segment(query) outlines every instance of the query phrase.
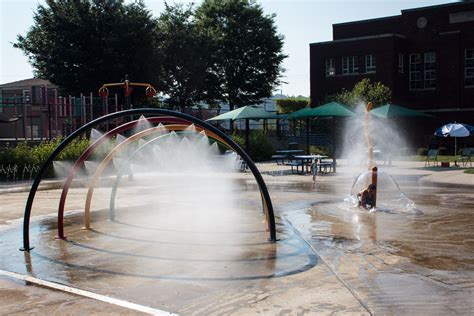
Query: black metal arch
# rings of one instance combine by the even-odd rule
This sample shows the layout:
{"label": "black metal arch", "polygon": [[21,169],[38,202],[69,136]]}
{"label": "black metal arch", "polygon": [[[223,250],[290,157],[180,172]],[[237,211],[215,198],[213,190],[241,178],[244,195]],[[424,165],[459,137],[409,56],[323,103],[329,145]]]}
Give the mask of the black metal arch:
{"label": "black metal arch", "polygon": [[258,170],[255,164],[245,151],[229,137],[215,127],[199,119],[189,115],[164,109],[143,108],[141,109],[134,109],[117,112],[103,116],[94,120],[79,128],[62,141],[43,164],[36,175],[29,193],[25,208],[23,226],[23,247],[19,250],[26,251],[31,251],[29,236],[29,230],[31,213],[33,202],[41,180],[50,165],[63,149],[76,138],[89,129],[102,123],[118,118],[127,116],[148,114],[173,116],[179,118],[184,119],[216,134],[226,141],[232,148],[245,161],[255,178],[267,207],[266,211],[270,234],[270,241],[277,241],[274,212],[270,196],[267,188],[262,176]]}

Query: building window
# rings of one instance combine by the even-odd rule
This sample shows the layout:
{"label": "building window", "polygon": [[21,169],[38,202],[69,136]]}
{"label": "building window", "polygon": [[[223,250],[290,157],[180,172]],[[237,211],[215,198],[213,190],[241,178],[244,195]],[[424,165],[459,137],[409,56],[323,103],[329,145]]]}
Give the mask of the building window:
{"label": "building window", "polygon": [[465,52],[465,86],[474,86],[474,49],[466,49]]}
{"label": "building window", "polygon": [[409,57],[410,68],[409,69],[409,81],[410,89],[419,89],[423,88],[422,84],[421,75],[421,55],[419,54],[410,54]]}
{"label": "building window", "polygon": [[24,90],[22,91],[23,95],[24,103],[29,104],[31,103],[30,91],[28,90]]}
{"label": "building window", "polygon": [[349,57],[343,57],[342,60],[342,73],[343,75],[354,74],[358,73],[358,61],[356,56],[351,56]]}
{"label": "building window", "polygon": [[398,72],[400,73],[404,73],[404,55],[403,53],[399,53],[398,58]]}
{"label": "building window", "polygon": [[326,75],[327,77],[331,76],[335,76],[335,69],[334,60],[333,58],[329,58],[327,59],[326,60]]}
{"label": "building window", "polygon": [[366,66],[366,73],[375,73],[376,71],[376,60],[374,55],[370,54],[365,56]]}
{"label": "building window", "polygon": [[436,88],[436,53],[434,52],[429,52],[424,54],[424,88],[427,89],[432,89]]}

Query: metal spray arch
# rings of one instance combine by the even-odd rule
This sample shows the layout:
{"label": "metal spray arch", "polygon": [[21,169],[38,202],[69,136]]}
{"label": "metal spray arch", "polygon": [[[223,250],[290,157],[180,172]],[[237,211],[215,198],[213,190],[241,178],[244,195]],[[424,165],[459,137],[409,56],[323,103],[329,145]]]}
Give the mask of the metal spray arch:
{"label": "metal spray arch", "polygon": [[[244,150],[229,137],[215,127],[201,120],[186,114],[162,109],[142,108],[144,109],[134,109],[117,112],[103,116],[86,124],[75,131],[62,141],[41,166],[32,184],[27,200],[25,208],[23,226],[23,248],[19,249],[28,252],[33,249],[30,244],[29,234],[30,222],[33,201],[41,181],[48,168],[54,160],[68,144],[88,130],[102,123],[121,117],[137,115],[159,115],[168,117],[172,121],[176,119],[173,123],[183,123],[182,120],[192,123],[206,131],[213,133],[218,137],[215,138],[220,138],[245,161],[256,180],[260,190],[263,204],[264,212],[266,215],[269,233],[269,240],[274,242],[277,241],[276,234],[275,220],[273,207],[268,190],[262,176],[253,161]],[[60,224],[58,215],[58,226]],[[93,151],[93,148],[89,153]]]}

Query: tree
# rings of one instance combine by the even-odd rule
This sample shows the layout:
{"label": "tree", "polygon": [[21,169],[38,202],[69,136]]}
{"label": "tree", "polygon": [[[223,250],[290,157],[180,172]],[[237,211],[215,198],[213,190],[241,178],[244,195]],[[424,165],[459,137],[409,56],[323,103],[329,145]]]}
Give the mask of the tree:
{"label": "tree", "polygon": [[308,98],[300,97],[294,97],[290,98],[285,98],[277,99],[276,102],[276,106],[279,113],[291,113],[306,107],[309,105],[309,100]]}
{"label": "tree", "polygon": [[213,64],[209,71],[218,81],[216,92],[220,100],[228,102],[231,111],[233,108],[257,103],[263,98],[271,96],[274,88],[279,84],[282,70],[281,64],[287,56],[282,53],[283,45],[283,37],[277,33],[273,15],[265,15],[261,6],[252,1],[246,0],[205,0],[197,10],[196,14],[198,25],[212,38],[212,53],[208,56]]}
{"label": "tree", "polygon": [[29,60],[35,71],[35,76],[47,79],[61,87],[65,93],[75,94],[86,91],[96,91],[103,83],[120,81],[127,73],[131,80],[137,82],[142,81],[154,83],[153,65],[154,61],[153,34],[155,23],[150,14],[141,1],[125,4],[123,0],[110,1],[106,0],[80,1],[58,0],[47,0],[45,5],[39,5],[34,16],[34,24],[25,36],[19,35],[14,46],[21,49],[28,56]]}
{"label": "tree", "polygon": [[345,104],[352,105],[356,105],[361,102],[372,102],[374,107],[375,108],[390,102],[391,101],[392,93],[391,89],[380,82],[376,82],[372,83],[370,79],[365,78],[360,81],[356,83],[352,90],[348,91],[349,90],[344,89],[340,92],[333,95],[328,96],[326,101],[330,102],[335,101]]}
{"label": "tree", "polygon": [[163,92],[169,96],[168,102],[172,105],[179,105],[181,108],[191,106],[195,102],[203,100],[212,101],[214,94],[211,93],[212,87],[216,85],[212,79],[212,74],[207,71],[210,67],[209,51],[209,40],[203,32],[195,25],[194,13],[191,5],[185,8],[178,4],[171,6],[165,3],[165,10],[161,15],[158,20],[156,32],[156,45],[159,56],[161,79],[163,86]]}

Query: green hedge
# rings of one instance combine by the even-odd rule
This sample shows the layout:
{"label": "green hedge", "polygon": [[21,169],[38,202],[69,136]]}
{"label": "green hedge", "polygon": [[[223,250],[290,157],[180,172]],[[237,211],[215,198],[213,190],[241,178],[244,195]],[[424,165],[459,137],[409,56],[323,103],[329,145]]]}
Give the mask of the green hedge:
{"label": "green hedge", "polygon": [[276,106],[279,113],[290,113],[296,111],[305,107],[309,106],[309,102],[310,100],[306,98],[287,98],[283,99],[277,99],[276,102]]}
{"label": "green hedge", "polygon": [[320,155],[331,156],[331,149],[327,147],[313,146],[311,144],[310,149],[310,153],[316,155]]}
{"label": "green hedge", "polygon": [[[44,141],[37,145],[32,147],[30,147],[24,142],[18,144],[17,146],[13,147],[8,146],[0,150],[0,180],[22,180],[29,179],[35,174],[32,174],[25,178],[22,176],[25,174],[24,170],[35,170],[35,173],[44,161],[45,162],[50,155],[61,142],[62,138],[57,138],[50,141]],[[61,152],[57,158],[57,160],[75,160],[90,146],[90,141],[84,138],[74,140]],[[52,170],[48,171],[47,176],[52,176]]]}
{"label": "green hedge", "polygon": [[[261,131],[252,131],[249,136],[249,148],[247,152],[251,158],[255,161],[263,161],[270,160],[275,150],[272,144],[266,135]],[[236,134],[231,137],[238,145],[245,149],[245,136],[237,135]]]}

